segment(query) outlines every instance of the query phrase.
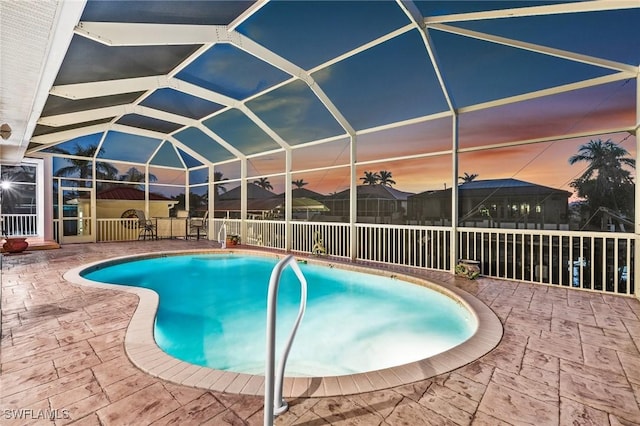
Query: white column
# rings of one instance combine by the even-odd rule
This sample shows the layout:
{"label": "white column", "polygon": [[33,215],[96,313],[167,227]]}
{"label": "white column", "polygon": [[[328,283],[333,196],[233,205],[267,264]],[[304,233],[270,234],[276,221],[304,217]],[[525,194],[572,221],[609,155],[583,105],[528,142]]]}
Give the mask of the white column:
{"label": "white column", "polygon": [[349,219],[350,231],[350,248],[349,255],[350,259],[355,260],[357,256],[357,231],[356,227],[357,215],[357,170],[356,166],[357,156],[357,137],[353,134],[350,138],[350,197],[349,201],[350,211]]}
{"label": "white column", "polygon": [[451,225],[450,248],[450,260],[451,258],[450,271],[455,274],[455,267],[457,263],[458,251],[458,209],[459,203],[458,194],[458,158],[459,136],[459,125],[458,114],[454,111],[452,118],[452,176],[451,199]]}
{"label": "white column", "polygon": [[[636,121],[635,128],[636,154],[635,158],[636,164],[635,189],[635,200],[634,211],[635,227],[634,231],[635,235],[634,248],[634,256],[635,264],[633,272],[633,276],[634,280],[640,276],[640,185],[638,181],[638,177],[637,168],[640,163],[640,145],[639,141],[640,117],[640,79],[636,76]],[[635,297],[640,300],[640,286],[637,280],[635,283]],[[628,267],[628,284],[629,286],[632,271]],[[640,66],[639,68],[639,75],[640,73]]]}
{"label": "white column", "polygon": [[241,242],[246,242],[246,235],[247,203],[247,159],[242,157],[241,162],[241,222],[240,226],[241,238]]}
{"label": "white column", "polygon": [[43,193],[43,227],[41,231],[39,227],[39,233],[42,233],[44,240],[49,241],[54,239],[53,207],[54,203],[53,196],[53,157],[49,156],[43,159],[43,165],[42,169],[43,175],[43,179],[39,183],[40,187],[39,192]]}
{"label": "white column", "polygon": [[215,195],[218,187],[214,183],[214,176],[215,166],[208,164],[208,205],[207,207],[209,212],[205,226],[207,230],[207,240],[215,240],[218,236],[214,237],[214,229],[211,225],[213,224],[212,220],[215,216]]}
{"label": "white column", "polygon": [[291,250],[292,244],[292,229],[291,225],[292,217],[292,181],[291,177],[292,159],[292,152],[290,148],[285,149],[285,249],[287,252]]}

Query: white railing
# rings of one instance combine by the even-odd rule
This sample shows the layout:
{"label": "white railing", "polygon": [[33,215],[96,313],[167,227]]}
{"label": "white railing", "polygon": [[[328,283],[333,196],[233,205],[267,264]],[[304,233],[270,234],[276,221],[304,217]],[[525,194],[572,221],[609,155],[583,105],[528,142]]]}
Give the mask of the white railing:
{"label": "white railing", "polygon": [[554,284],[604,292],[631,295],[634,291],[633,262],[635,239],[634,234],[590,232],[549,231],[459,228],[459,258],[470,259],[480,261],[482,275],[539,283]]}
{"label": "white railing", "polygon": [[449,270],[451,266],[450,253],[450,228],[442,227],[428,227],[370,224],[357,224],[357,259],[376,262],[442,270]]}
{"label": "white railing", "polygon": [[[635,242],[635,234],[617,233],[463,227],[458,228],[458,259],[451,259],[451,228],[436,226],[413,226],[370,224],[356,224],[356,253],[351,254],[350,226],[344,223],[304,222],[293,221],[291,225],[291,252],[312,253],[317,242],[321,243],[325,255],[373,262],[439,270],[450,271],[459,259],[479,260],[483,276],[572,287],[607,293],[634,295],[633,257]],[[281,221],[247,220],[244,244],[285,250],[286,223]],[[139,231],[122,225],[126,219],[102,219],[98,221],[99,241],[113,241],[136,240]],[[213,235],[217,235],[222,224],[226,223],[227,233],[241,235],[242,223],[240,219],[212,219]]]}
{"label": "white railing", "polygon": [[37,214],[2,214],[2,224],[1,222],[2,235],[27,237],[32,236],[38,236],[37,221]]}
{"label": "white railing", "polygon": [[138,218],[119,218],[115,219],[97,219],[97,232],[96,239],[101,242],[106,241],[123,241],[138,240],[140,232]]}
{"label": "white railing", "polygon": [[236,235],[241,235],[241,220],[237,219],[210,219],[209,225],[213,227],[213,231],[212,235],[217,237],[221,232],[224,226],[224,232],[225,236]]}
{"label": "white railing", "polygon": [[263,220],[246,220],[247,225],[245,243],[249,245],[279,249],[284,250],[286,247],[286,242],[285,238],[286,234],[286,227],[285,222],[281,221]]}
{"label": "white railing", "polygon": [[292,222],[292,251],[308,253],[314,253],[314,246],[320,246],[324,249],[322,254],[339,257],[349,258],[350,236],[350,229],[349,224],[342,223],[302,222]]}
{"label": "white railing", "polygon": [[[282,396],[284,373],[288,356],[299,325],[305,313],[307,298],[307,282],[294,257],[289,255],[277,263],[271,273],[268,289],[266,332],[265,388],[264,395],[264,425],[273,426],[274,413],[278,415],[287,411],[288,405]],[[300,301],[298,314],[284,348],[278,366],[279,371],[275,372],[275,354],[276,332],[277,303],[278,291],[282,272],[286,266],[290,266],[299,280],[301,289]]]}

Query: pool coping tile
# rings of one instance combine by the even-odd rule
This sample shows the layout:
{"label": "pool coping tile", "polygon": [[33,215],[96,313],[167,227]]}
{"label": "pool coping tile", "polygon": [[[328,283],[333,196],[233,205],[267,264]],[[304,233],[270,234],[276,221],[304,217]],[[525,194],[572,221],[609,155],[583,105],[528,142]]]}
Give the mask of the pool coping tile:
{"label": "pool coping tile", "polygon": [[[319,259],[305,259],[308,263],[329,264],[349,270],[386,276],[424,286],[450,297],[470,311],[478,321],[478,328],[474,335],[464,342],[444,352],[423,360],[381,370],[341,376],[313,378],[299,377],[285,379],[283,385],[283,397],[318,397],[348,395],[385,389],[430,378],[459,368],[481,357],[497,346],[503,336],[503,329],[499,318],[486,304],[470,294],[450,284],[432,282],[425,279],[393,271],[381,270],[354,264],[344,265],[338,262]],[[134,365],[151,375],[170,382],[215,391],[254,395],[264,389],[264,380],[256,387],[260,380],[251,375],[222,371],[200,366],[179,368],[186,363],[169,355],[158,347],[153,336],[153,328],[159,300],[158,295],[152,290],[122,285],[97,283],[81,277],[82,271],[128,260],[165,256],[204,253],[221,253],[230,254],[229,250],[214,249],[200,250],[175,251],[162,253],[146,253],[129,256],[122,256],[83,265],[65,272],[64,278],[73,284],[94,288],[122,291],[138,295],[139,303],[127,328],[124,342],[126,354]],[[251,250],[235,250],[231,252],[282,258],[285,255]]]}

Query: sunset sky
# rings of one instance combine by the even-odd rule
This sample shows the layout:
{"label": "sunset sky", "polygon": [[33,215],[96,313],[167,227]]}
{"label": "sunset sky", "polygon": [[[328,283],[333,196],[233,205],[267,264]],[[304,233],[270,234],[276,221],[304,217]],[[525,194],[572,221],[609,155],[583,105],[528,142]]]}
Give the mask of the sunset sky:
{"label": "sunset sky", "polygon": [[[349,188],[349,140],[344,124],[330,110],[334,107],[357,134],[357,177],[368,171],[391,170],[398,189],[415,193],[452,186],[452,117],[424,120],[434,114],[448,114],[449,108],[438,77],[439,72],[453,107],[463,111],[459,116],[459,173],[479,174],[478,179],[514,178],[570,191],[569,183],[583,172],[584,165],[569,166],[568,158],[591,139],[614,140],[635,156],[635,137],[617,130],[636,126],[636,79],[619,77],[621,69],[640,64],[640,36],[635,28],[640,20],[640,9],[632,9],[449,22],[428,27],[427,33],[437,62],[426,51],[423,36],[396,2],[269,2],[235,28],[236,32],[292,64],[276,66],[231,43],[214,43],[177,72],[174,78],[237,100],[293,150],[293,179],[305,179],[308,189],[327,194]],[[179,184],[184,173],[165,173],[161,167],[179,167],[187,156],[180,147],[199,152],[230,180],[240,178],[240,167],[232,152],[212,140],[210,134],[195,126],[181,126],[136,114],[125,114],[115,124],[170,132],[179,143],[178,150],[163,140],[110,130],[98,156],[106,161],[150,162],[160,184]],[[249,158],[249,179],[267,176],[277,192],[284,191],[284,177],[273,176],[284,171],[284,153],[273,153],[281,145],[244,113],[167,87],[145,95],[139,105],[200,120],[202,125]],[[107,47],[76,34],[56,84],[143,75],[148,67],[162,66],[162,58],[177,58],[195,50],[179,46],[141,46]],[[82,20],[138,22],[190,23],[215,18],[215,10],[197,2],[185,10],[164,11],[174,3],[150,2],[133,15],[114,9],[109,2],[88,1]],[[479,10],[545,4],[549,2],[417,2],[416,6],[424,17]],[[486,109],[477,108],[484,103],[597,79],[603,84]],[[520,142],[569,134],[596,133],[609,129],[614,133],[547,142],[516,145]],[[100,133],[63,144],[70,152],[75,143],[85,146],[100,142]],[[288,66],[298,67],[314,80],[312,86],[284,71]],[[54,114],[73,107],[51,98],[44,109]],[[317,84],[331,104],[329,108],[313,90]],[[512,146],[478,151],[463,151],[504,143]],[[302,172],[311,168],[345,166],[322,171]],[[543,49],[558,49],[559,55],[542,54]],[[122,173],[132,165],[114,163]],[[89,67],[84,54],[96,59]],[[317,140],[333,140],[325,144],[313,145]],[[407,123],[400,127],[386,128],[394,123]],[[516,47],[520,43],[534,49]],[[390,161],[399,157],[418,157]]]}

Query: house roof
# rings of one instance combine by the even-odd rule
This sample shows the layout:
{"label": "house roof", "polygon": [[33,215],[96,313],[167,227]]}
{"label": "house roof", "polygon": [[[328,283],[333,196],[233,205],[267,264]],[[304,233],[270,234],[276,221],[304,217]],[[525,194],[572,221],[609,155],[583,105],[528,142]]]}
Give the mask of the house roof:
{"label": "house roof", "polygon": [[503,179],[499,179],[475,180],[470,182],[466,182],[459,185],[459,190],[488,189],[513,188],[536,188],[539,190],[545,189],[551,191],[563,191],[558,189],[516,179],[512,178],[505,178]]}
{"label": "house roof", "polygon": [[[101,200],[145,200],[145,192],[136,188],[126,187],[113,187],[96,193],[96,199]],[[149,192],[149,201],[172,201],[171,199],[156,193]]]}
{"label": "house roof", "polygon": [[[284,202],[283,197],[279,196],[263,199],[247,199],[247,210],[250,212],[264,212],[279,209],[284,209]],[[309,198],[301,197],[292,199],[292,211],[296,212],[303,211],[330,211],[322,202]],[[229,199],[227,200],[220,200],[215,203],[215,211],[241,211],[240,199]]]}
{"label": "house roof", "polygon": [[[261,187],[253,183],[249,182],[247,185],[247,200],[268,199],[273,198],[278,196],[276,194]],[[219,201],[228,200],[241,200],[241,185],[227,191],[219,196]]]}
{"label": "house roof", "polygon": [[[471,192],[480,194],[484,196],[489,193],[497,193],[504,195],[505,193],[527,195],[557,193],[568,197],[572,194],[567,191],[511,178],[504,179],[491,179],[466,182],[458,186],[461,195],[470,194]],[[451,192],[451,188],[443,190],[431,190],[416,194],[409,198],[441,197],[450,197]]]}
{"label": "house roof", "polygon": [[[292,197],[295,198],[305,198],[316,199],[325,198],[326,196],[317,192],[304,188],[294,188],[296,189],[292,189]],[[283,193],[279,195],[283,197],[284,197],[285,193]]]}
{"label": "house roof", "polygon": [[[389,186],[378,184],[373,185],[357,185],[357,199],[363,199],[367,198],[372,199],[383,199],[401,201],[405,201],[410,196],[414,194],[412,193],[398,190]],[[350,196],[350,188],[343,191],[324,198],[333,200],[348,199]]]}

